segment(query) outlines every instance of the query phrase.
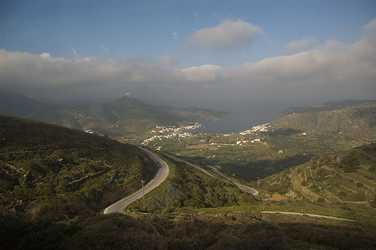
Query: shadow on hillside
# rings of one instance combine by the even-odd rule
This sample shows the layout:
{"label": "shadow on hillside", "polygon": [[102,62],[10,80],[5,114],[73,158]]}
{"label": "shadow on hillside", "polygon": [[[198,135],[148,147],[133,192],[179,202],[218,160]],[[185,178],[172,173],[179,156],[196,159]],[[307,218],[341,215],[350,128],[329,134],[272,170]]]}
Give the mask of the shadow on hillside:
{"label": "shadow on hillside", "polygon": [[219,162],[215,160],[202,157],[185,157],[186,160],[192,162],[199,164],[203,166],[208,165],[220,165],[225,173],[229,175],[234,175],[246,180],[254,180],[258,178],[263,178],[270,175],[277,173],[286,169],[292,167],[303,164],[311,159],[312,159],[312,155],[294,155],[286,158],[275,160],[258,160],[243,162],[234,161],[229,163],[225,163]]}

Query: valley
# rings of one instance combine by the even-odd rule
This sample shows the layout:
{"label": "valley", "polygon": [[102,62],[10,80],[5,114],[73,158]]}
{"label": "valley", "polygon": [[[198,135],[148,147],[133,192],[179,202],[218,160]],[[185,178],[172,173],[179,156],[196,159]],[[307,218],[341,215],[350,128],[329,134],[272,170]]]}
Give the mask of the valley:
{"label": "valley", "polygon": [[210,0],[170,1],[26,0],[0,0],[0,250],[376,250],[376,0],[315,0],[271,1],[249,0],[220,1]]}
{"label": "valley", "polygon": [[[259,244],[261,248],[279,249],[303,248],[317,246],[321,249],[349,245],[352,237],[358,238],[357,246],[372,248],[376,229],[376,173],[374,112],[376,103],[366,102],[353,105],[283,114],[277,120],[255,126],[245,131],[223,134],[206,132],[200,129],[201,125],[197,120],[179,123],[157,123],[136,136],[127,137],[127,133],[112,136],[100,132],[93,127],[75,130],[28,120],[4,116],[0,117],[1,219],[6,225],[6,234],[27,225],[26,236],[35,230],[44,237],[60,237],[56,244],[63,245],[73,249],[91,246],[87,239],[105,234],[104,229],[119,224],[118,230],[128,231],[126,224],[134,225],[138,235],[158,239],[157,249],[164,249],[166,245],[187,246],[194,240],[198,246],[215,248],[228,244],[227,238],[215,237],[224,234],[238,239],[231,247]],[[52,243],[25,238],[19,244],[13,242],[14,237],[9,237],[7,245],[32,244],[42,248]],[[125,244],[126,238],[117,238],[116,242],[108,242],[114,235],[110,234],[100,240],[98,245]],[[197,227],[206,227],[205,238],[185,231],[184,238],[180,238],[181,230],[191,230]],[[145,244],[142,238],[130,236],[136,244]],[[267,243],[267,237],[283,242],[274,248],[276,243]],[[343,120],[352,120],[351,126],[342,127]],[[150,226],[154,227],[153,231],[143,230]],[[255,233],[258,238],[246,238]],[[335,238],[330,240],[323,235],[330,235]],[[340,124],[330,128],[334,121]],[[65,225],[60,229],[54,229],[58,225]],[[43,220],[48,223],[40,227]]]}

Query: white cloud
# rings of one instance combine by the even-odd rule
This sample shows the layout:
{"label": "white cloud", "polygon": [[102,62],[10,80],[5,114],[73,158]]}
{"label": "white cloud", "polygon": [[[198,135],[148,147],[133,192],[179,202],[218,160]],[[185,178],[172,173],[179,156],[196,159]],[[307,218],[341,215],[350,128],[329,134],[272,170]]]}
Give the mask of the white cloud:
{"label": "white cloud", "polygon": [[188,40],[188,44],[193,47],[201,48],[220,49],[236,48],[245,46],[249,44],[255,38],[257,34],[261,32],[261,28],[253,24],[240,20],[226,20],[216,26],[212,27],[203,28],[193,33]]}
{"label": "white cloud", "polygon": [[289,42],[286,47],[290,52],[298,52],[303,51],[314,48],[315,47],[319,45],[319,41],[317,39],[313,38],[304,38],[306,39],[294,40]]}
{"label": "white cloud", "polygon": [[43,53],[39,55],[25,52],[12,52],[4,50],[0,50],[0,87],[9,83],[16,85],[44,87],[74,85],[78,85],[84,83],[88,85],[100,83],[104,85],[116,82],[120,82],[124,83],[144,81],[163,81],[169,78],[174,78],[174,68],[169,68],[160,63],[158,64],[136,61],[120,61],[99,59],[92,57],[62,58],[54,57],[47,53]]}
{"label": "white cloud", "polygon": [[345,43],[334,40],[327,41],[311,49],[283,56],[268,57],[258,61],[234,66],[222,66],[210,64],[179,68],[173,58],[165,57],[154,63],[131,60],[123,61],[110,59],[106,60],[94,58],[65,58],[55,57],[47,53],[37,54],[0,50],[0,88],[12,88],[16,90],[33,89],[57,89],[61,92],[68,87],[74,89],[84,87],[83,95],[89,95],[92,88],[101,89],[100,94],[106,91],[114,91],[115,87],[125,87],[137,85],[148,86],[150,90],[160,89],[160,85],[182,95],[189,93],[204,95],[227,96],[230,92],[237,98],[275,98],[291,100],[298,98],[324,98],[328,99],[340,97],[347,98],[376,98],[376,39],[373,39],[375,31],[369,30],[354,43]]}
{"label": "white cloud", "polygon": [[371,20],[363,27],[368,31],[376,31],[376,18],[375,18]]}
{"label": "white cloud", "polygon": [[376,18],[375,18],[371,20],[363,27],[365,31],[365,35],[370,39],[368,40],[374,40],[372,41],[376,42]]}
{"label": "white cloud", "polygon": [[222,67],[217,65],[202,65],[198,66],[194,66],[186,68],[184,68],[180,70],[182,74],[185,79],[190,81],[197,82],[213,81],[214,80],[218,77],[217,74],[221,71]]}
{"label": "white cloud", "polygon": [[266,58],[257,62],[244,64],[226,72],[226,78],[231,80],[232,84],[236,83],[242,85],[247,82],[251,86],[248,88],[257,91],[258,95],[271,98],[275,96],[287,98],[342,98],[360,98],[367,97],[376,98],[376,70],[376,43],[366,38],[364,38],[352,44],[345,44],[338,42],[330,41],[314,49],[285,56]]}
{"label": "white cloud", "polygon": [[45,53],[40,54],[40,57],[44,59],[50,59],[51,57],[49,53],[43,52]]}

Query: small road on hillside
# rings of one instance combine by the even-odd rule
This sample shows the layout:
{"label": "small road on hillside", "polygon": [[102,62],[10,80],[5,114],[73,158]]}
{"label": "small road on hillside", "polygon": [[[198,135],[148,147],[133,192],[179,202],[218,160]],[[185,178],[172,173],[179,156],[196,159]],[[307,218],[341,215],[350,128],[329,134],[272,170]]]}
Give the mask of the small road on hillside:
{"label": "small road on hillside", "polygon": [[174,156],[170,154],[166,154],[167,156],[176,161],[179,162],[186,164],[189,166],[190,166],[202,172],[210,177],[215,178],[215,176],[211,174],[211,173],[199,166],[182,159]]}
{"label": "small road on hillside", "polygon": [[250,187],[240,183],[239,182],[232,179],[224,174],[215,167],[211,166],[209,166],[213,171],[227,180],[236,186],[242,191],[246,193],[250,194],[254,196],[258,196],[259,194],[259,192],[257,190],[252,187]]}
{"label": "small road on hillside", "polygon": [[316,218],[328,219],[333,220],[351,222],[355,222],[355,220],[344,218],[332,216],[328,216],[315,214],[307,213],[292,212],[274,211],[261,211],[262,214],[278,214],[287,215],[302,216],[306,216]]}
{"label": "small road on hillside", "polygon": [[245,185],[240,183],[237,181],[227,176],[220,171],[216,167],[212,166],[209,166],[215,173],[225,179],[229,182],[236,186],[242,191],[246,193],[248,193],[254,196],[255,197],[259,195],[259,193],[257,189]]}
{"label": "small road on hillside", "polygon": [[145,195],[153,190],[159,186],[165,181],[169,174],[169,168],[167,163],[163,160],[156,154],[149,150],[145,148],[139,147],[139,149],[145,152],[154,162],[159,168],[157,173],[154,178],[147,183],[144,188],[137,191],[127,196],[105,208],[103,214],[118,213],[124,213],[125,208],[134,202],[140,199]]}
{"label": "small road on hillside", "polygon": [[221,172],[215,167],[211,166],[207,166],[216,174],[214,175],[208,171],[203,168],[199,166],[182,159],[177,157],[170,154],[167,154],[167,156],[176,161],[184,163],[196,169],[213,178],[217,178],[219,177],[228,182],[236,186],[242,191],[246,193],[248,193],[254,196],[258,196],[259,192],[255,189],[253,188],[240,183],[232,179]]}

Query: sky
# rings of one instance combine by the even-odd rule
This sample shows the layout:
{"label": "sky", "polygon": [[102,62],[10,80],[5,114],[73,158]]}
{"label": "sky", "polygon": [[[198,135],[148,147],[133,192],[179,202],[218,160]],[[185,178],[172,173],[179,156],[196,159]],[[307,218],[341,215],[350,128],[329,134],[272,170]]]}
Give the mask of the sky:
{"label": "sky", "polygon": [[[29,1],[3,0],[0,5],[0,26],[1,34],[0,47],[12,51],[25,51],[35,53],[47,52],[55,56],[98,56],[130,58],[136,57],[153,58],[173,56],[183,65],[190,65],[207,63],[232,64],[241,63],[245,60],[251,61],[265,57],[284,53],[285,45],[292,40],[307,39],[325,40],[334,38],[343,41],[352,41],[359,36],[359,27],[375,17],[376,1],[351,0],[297,1],[226,1],[218,0],[214,1],[200,0],[192,1],[160,0],[148,1],[126,1],[66,0],[62,1],[38,0]],[[192,51],[187,51],[184,47],[186,40],[193,32],[206,27],[213,27],[225,20],[241,20],[259,26],[262,31],[250,46],[244,46],[239,50],[228,51],[224,54],[205,51],[192,55]],[[223,59],[230,56],[231,60]]]}
{"label": "sky", "polygon": [[174,1],[170,0],[136,1],[122,1],[66,0],[62,1],[40,0],[27,1],[3,0],[0,4],[0,88],[54,100],[78,100],[115,98],[130,90],[135,96],[150,102],[188,106],[196,106],[222,109],[257,116],[257,120],[268,119],[270,115],[285,107],[345,99],[376,99],[376,2],[372,0],[337,0],[236,1],[209,0]]}

